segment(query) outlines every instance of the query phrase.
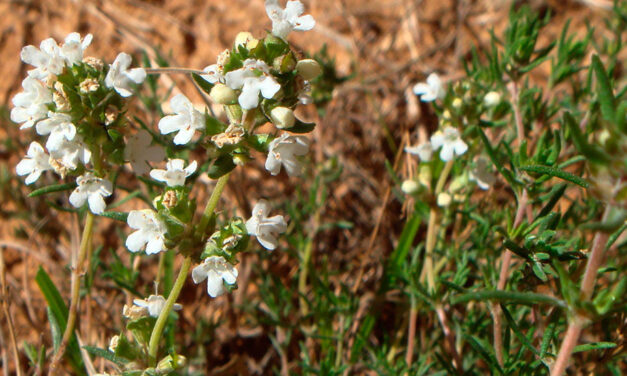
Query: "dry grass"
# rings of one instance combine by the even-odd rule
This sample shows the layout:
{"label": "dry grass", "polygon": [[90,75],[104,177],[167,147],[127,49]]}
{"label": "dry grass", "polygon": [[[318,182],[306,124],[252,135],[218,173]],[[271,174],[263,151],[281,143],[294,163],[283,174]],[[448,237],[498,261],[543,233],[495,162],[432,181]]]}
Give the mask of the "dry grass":
{"label": "dry grass", "polygon": [[[313,245],[314,262],[321,262],[323,256],[347,272],[336,277],[337,281],[354,287],[365,308],[382,272],[382,259],[392,250],[402,222],[403,209],[389,192],[391,182],[384,168],[385,160],[397,160],[396,151],[420,130],[433,129],[437,123],[429,107],[417,101],[408,88],[434,70],[451,80],[462,75],[460,60],[467,55],[471,46],[486,46],[491,28],[503,29],[511,2],[500,0],[380,0],[309,0],[305,6],[318,22],[313,33],[291,35],[298,49],[312,53],[328,44],[330,55],[336,57],[338,72],[355,77],[337,89],[324,117],[318,120],[312,107],[304,110],[303,117],[320,122],[314,136],[312,159],[320,163],[336,155],[344,167],[342,178],[331,186],[332,195],[320,214],[323,222],[347,220],[355,224],[353,229],[320,232]],[[215,56],[230,45],[237,32],[245,30],[261,36],[267,26],[262,0],[151,0],[78,1],[5,0],[0,2],[0,75],[0,103],[10,107],[10,99],[18,90],[27,68],[18,60],[21,47],[51,36],[60,41],[70,31],[95,34],[89,54],[112,60],[119,51],[136,52],[156,45],[169,54],[172,65],[201,69],[214,62]],[[16,199],[6,193],[19,184],[14,179],[0,190],[0,245],[6,267],[6,300],[20,350],[23,340],[35,345],[51,343],[44,301],[33,279],[39,264],[51,274],[62,291],[69,291],[68,265],[72,247],[76,247],[79,234],[75,216],[51,211],[39,201]],[[236,308],[238,302],[256,294],[256,287],[245,284],[256,255],[244,256],[239,290],[231,296],[210,301],[201,287],[185,289],[181,299],[186,308],[180,322],[184,330],[191,329],[197,317],[226,320],[207,355],[214,366],[230,360],[221,370],[235,374],[266,370],[268,343],[256,343],[257,333],[269,328],[248,327]],[[130,299],[111,286],[97,284],[93,295],[84,300],[80,325],[81,341],[105,348],[116,327],[121,328],[120,307]],[[566,19],[572,18],[574,27],[585,31],[584,22],[601,26],[608,1],[530,1],[536,10],[556,15],[544,38],[548,41],[555,39]],[[247,177],[236,173],[236,189],[227,192],[243,213],[249,210],[248,197],[281,197],[302,183],[280,179],[280,187],[262,184],[261,174],[254,171]],[[28,136],[18,133],[15,126],[3,122],[0,137],[18,142],[0,144],[0,164],[12,171],[24,150]],[[101,221],[96,242],[116,249],[123,258],[126,252],[109,223]],[[0,334],[3,367],[12,375],[9,323],[3,317]],[[268,266],[280,275],[289,276],[298,271],[291,258],[278,256],[278,264]],[[139,267],[148,282],[154,278],[154,259],[144,259]],[[180,76],[173,78],[177,90],[194,95],[190,83]],[[290,352],[287,361],[299,355]],[[254,353],[249,348],[262,346]]]}

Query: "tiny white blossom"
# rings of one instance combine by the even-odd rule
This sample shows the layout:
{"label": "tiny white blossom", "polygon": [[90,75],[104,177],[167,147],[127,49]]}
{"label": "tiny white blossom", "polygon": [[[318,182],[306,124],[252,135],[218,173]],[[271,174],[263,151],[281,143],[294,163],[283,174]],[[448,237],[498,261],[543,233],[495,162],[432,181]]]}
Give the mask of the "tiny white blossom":
{"label": "tiny white blossom", "polygon": [[430,142],[425,142],[415,146],[411,146],[405,147],[404,151],[412,155],[416,155],[423,161],[430,161],[432,157],[433,152],[433,148]]}
{"label": "tiny white blossom", "polygon": [[111,65],[109,70],[105,78],[105,85],[110,88],[114,88],[121,96],[128,97],[132,95],[132,87],[131,83],[140,84],[146,79],[146,71],[142,68],[138,68],[128,69],[131,65],[132,59],[130,55],[123,52],[119,54]]}
{"label": "tiny white blossom", "polygon": [[209,295],[214,298],[223,294],[226,292],[223,281],[230,285],[235,284],[238,275],[238,271],[234,266],[221,256],[210,256],[192,270],[192,280],[197,284],[207,279],[207,290]]}
{"label": "tiny white blossom", "polygon": [[469,180],[476,181],[478,186],[483,190],[488,190],[492,184],[493,185],[496,180],[496,178],[489,169],[489,163],[486,157],[478,157],[476,160],[476,165],[471,171],[469,175]]}
{"label": "tiny white blossom", "polygon": [[84,52],[86,48],[90,45],[93,37],[92,34],[87,34],[82,41],[79,33],[73,32],[68,35],[65,39],[64,43],[61,47],[61,54],[67,63],[68,66],[71,66],[82,61]]}
{"label": "tiny white blossom", "polygon": [[84,143],[81,137],[77,134],[71,142],[64,138],[55,150],[50,150],[51,162],[56,172],[63,176],[64,174],[63,169],[73,170],[77,168],[80,161],[84,164],[89,163],[91,156],[91,152],[87,146]]}
{"label": "tiny white blossom", "polygon": [[437,99],[442,99],[445,95],[445,91],[443,87],[442,83],[438,75],[432,72],[427,78],[426,83],[420,83],[416,84],[413,88],[414,93],[420,96],[421,101],[425,102],[429,102],[433,101]]}
{"label": "tiny white blossom", "polygon": [[61,53],[61,50],[54,39],[49,38],[42,41],[39,50],[37,47],[30,45],[22,48],[20,56],[22,61],[36,67],[28,72],[29,76],[38,79],[45,79],[50,75],[58,75],[62,73],[65,66],[65,60]]}
{"label": "tiny white blossom", "polygon": [[34,77],[27,76],[22,83],[24,91],[17,94],[13,97],[12,102],[15,107],[11,111],[10,117],[13,122],[18,123],[23,123],[19,129],[31,128],[37,121],[46,118],[48,111],[46,104],[52,102],[53,99],[51,90]]}
{"label": "tiny white blossom", "polygon": [[279,215],[268,217],[270,210],[270,205],[266,200],[260,199],[253,208],[252,216],[246,223],[247,234],[256,236],[260,244],[265,248],[269,250],[273,250],[278,246],[278,241],[276,237],[278,233],[284,233],[287,229],[287,224],[283,216]]}
{"label": "tiny white blossom", "polygon": [[207,73],[200,76],[211,84],[220,83],[224,83],[225,77],[222,71],[222,67],[217,64],[213,64],[204,68],[203,71]]}
{"label": "tiny white blossom", "polygon": [[301,31],[311,30],[315,25],[315,19],[310,15],[301,16],[304,12],[304,5],[299,0],[287,1],[285,9],[282,9],[279,4],[278,0],[266,0],[265,5],[266,11],[273,24],[272,33],[279,38],[285,39],[290,32],[294,30]]}
{"label": "tiny white blossom", "polygon": [[62,146],[64,141],[72,141],[76,135],[76,129],[73,123],[70,115],[62,113],[51,112],[48,113],[48,118],[37,123],[36,130],[39,135],[50,135],[45,147],[50,151],[56,151]]}
{"label": "tiny white blossom", "polygon": [[150,145],[152,140],[150,133],[142,129],[134,135],[130,137],[125,148],[124,153],[125,160],[129,161],[134,171],[138,175],[142,175],[147,173],[151,170],[148,162],[158,162],[164,160],[166,156],[165,150],[159,145]]}
{"label": "tiny white blossom", "polygon": [[440,152],[440,157],[443,161],[447,162],[453,159],[454,155],[460,156],[466,152],[468,148],[467,144],[461,139],[459,132],[456,128],[448,127],[442,131],[438,131],[432,135],[430,140],[433,148],[435,150],[442,148]]}
{"label": "tiny white blossom", "polygon": [[309,140],[303,136],[292,136],[287,133],[283,133],[281,136],[273,140],[269,145],[269,149],[268,156],[266,160],[265,167],[272,175],[277,175],[281,169],[281,165],[283,165],[290,176],[299,176],[302,172],[302,165],[296,156],[303,156],[308,152],[309,144]]}
{"label": "tiny white blossom", "polygon": [[49,157],[39,143],[32,141],[27,152],[27,157],[19,162],[16,167],[16,173],[20,176],[28,175],[25,180],[25,184],[32,184],[38,179],[43,171],[53,169],[49,162]]}
{"label": "tiny white blossom", "polygon": [[110,196],[112,193],[112,184],[107,180],[96,177],[92,172],[86,172],[85,174],[77,178],[77,183],[78,185],[72,193],[69,198],[70,203],[75,207],[80,208],[87,201],[91,212],[95,214],[101,214],[104,210],[106,205],[103,197]]}
{"label": "tiny white blossom", "polygon": [[185,183],[185,179],[196,171],[197,165],[196,161],[192,161],[187,167],[184,167],[184,161],[181,159],[169,159],[166,165],[166,170],[160,169],[154,169],[150,171],[150,175],[153,179],[164,182],[170,187],[183,186]]}
{"label": "tiny white blossom", "polygon": [[166,250],[165,243],[165,235],[167,230],[164,222],[158,218],[155,212],[149,209],[143,210],[132,210],[127,217],[127,224],[133,229],[137,230],[128,236],[125,243],[127,248],[132,252],[139,252],[146,245],[146,254],[154,254]]}
{"label": "tiny white blossom", "polygon": [[265,62],[253,59],[246,59],[243,68],[226,73],[225,78],[226,85],[235,90],[241,89],[241,93],[238,98],[239,105],[245,110],[249,110],[257,107],[259,103],[259,93],[265,98],[270,99],[279,91],[281,87],[269,73],[269,67]]}
{"label": "tiny white blossom", "polygon": [[200,111],[196,110],[190,100],[184,94],[178,94],[170,100],[170,105],[175,114],[163,117],[158,124],[159,129],[162,134],[168,134],[174,132],[178,132],[173,141],[178,145],[182,145],[190,142],[196,130],[200,130],[204,128],[205,124],[204,117]]}
{"label": "tiny white blossom", "polygon": [[[134,299],[133,303],[137,306],[142,307],[147,309],[150,316],[154,317],[158,317],[162,311],[165,305],[166,300],[163,296],[159,295],[151,295],[146,299]],[[182,305],[176,303],[173,305],[173,309],[178,311],[182,309]]]}

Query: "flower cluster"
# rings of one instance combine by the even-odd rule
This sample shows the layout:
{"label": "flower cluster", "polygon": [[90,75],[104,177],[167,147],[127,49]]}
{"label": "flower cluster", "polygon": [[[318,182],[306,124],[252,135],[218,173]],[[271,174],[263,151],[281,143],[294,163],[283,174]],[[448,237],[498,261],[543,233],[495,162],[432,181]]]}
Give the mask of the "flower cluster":
{"label": "flower cluster", "polygon": [[[45,170],[53,170],[63,178],[67,175],[79,175],[76,180],[77,187],[70,196],[70,203],[78,208],[87,203],[90,211],[96,214],[102,214],[106,206],[104,198],[112,194],[112,183],[106,179],[107,170],[104,166],[108,163],[119,164],[121,158],[116,150],[124,150],[124,142],[116,128],[122,125],[118,115],[124,110],[123,98],[133,94],[130,82],[141,83],[147,74],[142,68],[129,69],[131,61],[129,55],[121,53],[109,67],[100,60],[92,57],[84,57],[84,52],[93,39],[91,33],[83,38],[77,33],[70,33],[60,46],[51,38],[42,41],[39,48],[31,45],[23,48],[21,52],[22,61],[33,66],[22,84],[24,90],[13,98],[14,107],[11,112],[12,121],[21,124],[20,129],[35,128],[38,135],[47,137],[44,149],[39,142],[31,142],[26,158],[17,165],[16,172],[21,176],[27,175],[26,184],[34,184]],[[105,147],[101,142],[107,139],[115,139]],[[120,95],[112,95],[115,91]]]}

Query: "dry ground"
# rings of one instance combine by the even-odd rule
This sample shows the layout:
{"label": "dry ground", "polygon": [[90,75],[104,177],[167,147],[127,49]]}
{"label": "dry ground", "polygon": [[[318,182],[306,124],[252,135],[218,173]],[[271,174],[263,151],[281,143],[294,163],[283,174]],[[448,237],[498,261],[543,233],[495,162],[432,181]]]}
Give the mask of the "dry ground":
{"label": "dry ground", "polygon": [[[354,223],[352,230],[321,232],[314,244],[314,262],[320,262],[322,254],[348,271],[336,278],[352,287],[361,275],[358,293],[364,296],[373,289],[381,272],[380,261],[391,251],[402,224],[402,208],[389,192],[391,183],[384,167],[384,161],[397,159],[385,138],[390,137],[398,145],[415,136],[416,129],[429,127],[434,122],[429,107],[418,102],[408,88],[434,70],[450,80],[461,75],[460,59],[467,55],[471,46],[484,46],[489,40],[489,29],[503,29],[511,2],[502,0],[308,0],[304,0],[307,10],[318,21],[315,31],[304,34],[293,33],[290,38],[300,50],[313,53],[326,44],[342,75],[354,74],[354,78],[337,88],[324,117],[317,120],[313,109],[306,109],[301,116],[320,123],[314,136],[313,160],[320,163],[335,155],[344,167],[342,178],[333,184],[329,200],[321,215],[323,221],[350,221]],[[260,37],[270,24],[265,15],[262,0],[117,0],[113,1],[27,0],[2,0],[0,4],[0,105],[10,107],[10,99],[19,89],[27,68],[20,62],[19,52],[23,45],[35,44],[50,36],[60,41],[69,32],[92,33],[95,39],[88,53],[111,61],[120,51],[135,52],[157,46],[170,55],[171,65],[201,69],[215,62],[215,56],[230,45],[238,31],[249,31]],[[67,214],[56,214],[35,201],[15,201],[10,191],[19,185],[17,181],[1,178],[0,243],[6,266],[7,301],[20,348],[23,340],[35,344],[50,342],[44,301],[33,279],[37,267],[42,264],[65,293],[70,291],[66,268],[71,247],[75,246],[78,232],[74,218]],[[122,327],[118,312],[126,299],[107,286],[97,286],[98,295],[92,296],[82,311],[91,310],[92,322],[81,322],[82,341],[104,348],[115,327]],[[600,26],[610,1],[576,1],[530,1],[531,5],[540,12],[550,11],[555,17],[544,38],[548,41],[555,38],[566,19],[572,18],[574,28],[584,31],[585,22]],[[234,302],[255,290],[240,288],[233,298],[210,301],[202,288],[192,288],[181,298],[186,306],[182,325],[188,328],[195,317],[227,316]],[[280,197],[300,183],[281,180],[281,187],[263,185],[260,175],[253,171],[250,176],[236,175],[236,188],[226,193],[244,209],[259,196]],[[1,119],[0,138],[13,141],[0,144],[0,166],[12,172],[31,136],[18,133],[14,126]],[[125,252],[109,225],[101,221],[99,242],[117,248],[122,256]],[[0,337],[4,367],[12,357],[8,349],[9,334],[7,322],[2,314]],[[226,332],[213,351],[218,354],[225,349],[246,353],[236,344],[223,348],[234,336]],[[183,77],[174,77],[175,90],[197,95]],[[286,258],[272,268],[287,274],[294,273],[297,267]],[[144,260],[140,270],[146,270],[146,282],[151,280],[153,260]]]}

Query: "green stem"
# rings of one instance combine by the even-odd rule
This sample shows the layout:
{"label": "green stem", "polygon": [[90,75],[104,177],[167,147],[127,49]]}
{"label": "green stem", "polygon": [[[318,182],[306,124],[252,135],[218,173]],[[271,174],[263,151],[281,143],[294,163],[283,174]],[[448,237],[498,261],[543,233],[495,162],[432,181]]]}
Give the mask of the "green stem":
{"label": "green stem", "polygon": [[216,207],[223,191],[230,176],[230,173],[228,173],[219,178],[206,206],[201,218],[197,229],[199,234],[204,234],[211,218],[213,215]]}
{"label": "green stem", "polygon": [[85,259],[91,245],[91,241],[95,216],[88,210],[79,249],[75,264],[73,266],[71,278],[71,298],[68,319],[62,339],[57,352],[52,360],[50,368],[50,374],[55,374],[58,365],[64,354],[68,343],[74,331],[74,327],[76,322],[78,311],[80,295],[80,283],[81,267]]}
{"label": "green stem", "polygon": [[147,74],[153,74],[172,73],[195,74],[202,75],[208,73],[201,70],[192,69],[188,68],[174,67],[165,67],[161,68],[144,68]]}
{"label": "green stem", "polygon": [[159,342],[166,323],[170,313],[181,291],[188,274],[192,261],[191,257],[186,257],[184,260],[174,285],[158,318],[153,329],[149,342],[149,356],[152,364],[156,364],[156,360]]}
{"label": "green stem", "polygon": [[[153,365],[156,364],[157,355],[159,342],[166,323],[170,313],[181,291],[190,268],[192,259],[189,255],[184,260],[176,280],[169,294],[165,304],[154,326],[149,342],[149,357]],[[197,228],[201,237],[205,232],[211,218],[213,216],[221,195],[231,174],[229,173],[222,176],[218,181],[208,201]]]}

